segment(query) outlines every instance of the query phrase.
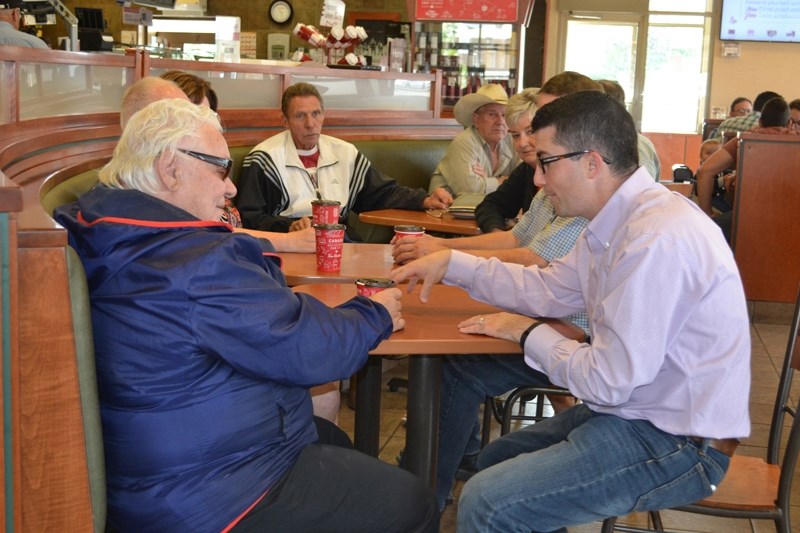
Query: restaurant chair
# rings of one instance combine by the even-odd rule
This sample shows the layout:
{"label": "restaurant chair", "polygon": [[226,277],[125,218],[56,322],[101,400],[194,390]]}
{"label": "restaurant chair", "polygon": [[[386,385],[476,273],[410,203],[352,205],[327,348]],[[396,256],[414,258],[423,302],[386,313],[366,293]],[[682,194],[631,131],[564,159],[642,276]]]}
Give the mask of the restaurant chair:
{"label": "restaurant chair", "polygon": [[106,531],[107,504],[106,493],[106,477],[103,441],[95,363],[95,358],[89,292],[85,272],[80,259],[72,247],[66,246],[66,257],[74,339],[85,447],[94,533]]}
{"label": "restaurant chair", "polygon": [[[552,386],[521,386],[516,388],[503,397],[489,397],[485,399],[481,443],[482,447],[489,443],[492,418],[501,426],[501,436],[510,432],[512,421],[530,421],[535,423],[546,418],[544,411],[545,399],[548,395],[572,396],[568,389]],[[532,401],[536,401],[535,414],[526,414],[527,404]],[[515,413],[515,404],[517,408]]]}
{"label": "restaurant chair", "polygon": [[[673,508],[675,510],[712,516],[756,520],[772,520],[778,533],[787,533],[791,531],[790,512],[790,500],[793,478],[800,448],[800,419],[797,415],[800,403],[791,403],[790,392],[794,371],[800,368],[800,291],[798,297],[790,328],[788,341],[771,422],[766,459],[740,455],[733,455],[727,474],[717,489],[710,497],[689,505]],[[616,524],[617,517],[605,519],[602,529],[602,533],[610,533],[614,531],[634,532],[651,531],[663,531],[663,528],[645,529]],[[784,429],[788,430],[788,441],[782,438]],[[786,448],[781,458],[781,445]]]}

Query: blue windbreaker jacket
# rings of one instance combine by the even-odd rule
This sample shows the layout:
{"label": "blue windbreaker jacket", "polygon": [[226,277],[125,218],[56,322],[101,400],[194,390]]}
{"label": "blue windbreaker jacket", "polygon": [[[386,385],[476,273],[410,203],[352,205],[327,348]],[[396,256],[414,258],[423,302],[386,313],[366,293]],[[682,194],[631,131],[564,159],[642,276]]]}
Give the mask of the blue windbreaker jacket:
{"label": "blue windbreaker jacket", "polygon": [[385,308],[359,296],[334,309],[287,288],[275,258],[264,254],[261,241],[244,234],[234,234],[226,224],[198,220],[184,211],[144,193],[98,186],[75,203],[58,209],[55,218],[69,230],[70,244],[78,251],[86,271],[90,293],[108,481],[109,523],[123,531],[219,531],[231,523],[288,471],[303,448],[317,439],[307,387],[351,376],[364,364],[368,351],[391,334],[392,322]]}

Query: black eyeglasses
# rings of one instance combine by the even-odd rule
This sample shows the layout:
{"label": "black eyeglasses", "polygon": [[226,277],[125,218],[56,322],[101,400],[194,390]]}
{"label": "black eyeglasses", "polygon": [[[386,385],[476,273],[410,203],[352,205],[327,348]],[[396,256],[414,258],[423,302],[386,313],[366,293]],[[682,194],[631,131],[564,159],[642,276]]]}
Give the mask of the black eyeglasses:
{"label": "black eyeglasses", "polygon": [[[582,150],[559,155],[545,157],[541,158],[537,157],[537,163],[543,174],[546,174],[546,166],[560,160],[582,155],[596,151],[592,150]],[[600,154],[601,159],[607,164],[611,164],[610,160]]]}
{"label": "black eyeglasses", "polygon": [[222,178],[223,182],[229,176],[234,162],[232,159],[223,158],[186,149],[178,148],[178,151],[197,159],[224,169],[225,173]]}

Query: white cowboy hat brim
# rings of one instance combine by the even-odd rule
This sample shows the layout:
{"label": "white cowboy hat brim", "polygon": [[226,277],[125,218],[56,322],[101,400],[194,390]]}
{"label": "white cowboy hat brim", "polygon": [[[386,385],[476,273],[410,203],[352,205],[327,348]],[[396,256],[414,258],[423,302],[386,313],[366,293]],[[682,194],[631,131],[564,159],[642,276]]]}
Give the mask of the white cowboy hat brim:
{"label": "white cowboy hat brim", "polygon": [[507,105],[508,99],[507,93],[503,87],[497,84],[488,84],[481,87],[477,92],[469,94],[459,99],[453,110],[455,119],[464,127],[470,127],[473,123],[473,115],[475,111],[484,105],[491,104],[496,104]]}

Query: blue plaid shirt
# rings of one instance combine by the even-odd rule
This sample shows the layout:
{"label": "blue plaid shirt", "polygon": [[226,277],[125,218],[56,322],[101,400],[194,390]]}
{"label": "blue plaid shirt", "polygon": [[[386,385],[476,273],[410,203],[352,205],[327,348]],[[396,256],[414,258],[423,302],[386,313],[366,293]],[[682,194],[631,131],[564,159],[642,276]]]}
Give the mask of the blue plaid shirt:
{"label": "blue plaid shirt", "polygon": [[[534,197],[529,208],[511,230],[521,245],[530,249],[548,262],[563,256],[572,250],[578,237],[587,225],[589,220],[581,217],[560,217],[556,215],[552,203],[541,189]],[[564,318],[576,324],[589,334],[588,318],[586,312],[580,312]]]}

